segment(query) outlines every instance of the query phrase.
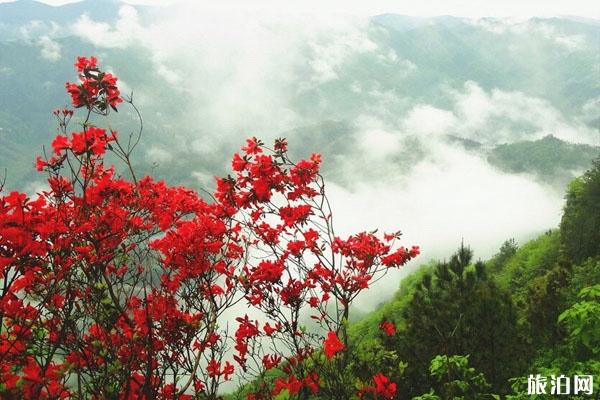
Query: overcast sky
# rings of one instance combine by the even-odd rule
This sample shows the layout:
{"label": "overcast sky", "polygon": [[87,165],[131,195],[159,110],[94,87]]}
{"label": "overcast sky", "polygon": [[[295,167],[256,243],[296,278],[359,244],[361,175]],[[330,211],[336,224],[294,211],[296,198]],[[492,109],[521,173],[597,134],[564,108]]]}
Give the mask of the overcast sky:
{"label": "overcast sky", "polygon": [[[345,12],[370,15],[390,12],[411,15],[451,15],[471,17],[493,16],[522,18],[536,16],[574,15],[586,17],[600,18],[600,1],[594,0],[492,0],[422,0],[416,1],[380,0],[288,0],[284,2],[280,0],[222,0],[206,2],[208,8],[248,8],[256,10],[265,9],[272,11],[294,11]],[[128,3],[137,4],[165,5],[182,0],[127,0]],[[44,3],[55,5],[76,2],[72,0],[43,0]],[[8,2],[11,0],[0,0],[0,2]]]}

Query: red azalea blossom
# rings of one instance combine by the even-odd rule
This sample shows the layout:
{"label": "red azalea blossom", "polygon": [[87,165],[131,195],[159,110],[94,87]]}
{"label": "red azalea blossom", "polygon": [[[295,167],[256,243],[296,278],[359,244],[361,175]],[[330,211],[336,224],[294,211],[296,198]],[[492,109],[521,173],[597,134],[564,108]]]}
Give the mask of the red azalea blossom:
{"label": "red azalea blossom", "polygon": [[384,375],[378,372],[373,378],[374,385],[363,387],[358,393],[359,398],[363,398],[366,393],[372,393],[376,399],[385,399],[389,400],[394,398],[397,390],[397,385]]}
{"label": "red azalea blossom", "polygon": [[390,399],[394,397],[396,393],[396,384],[390,381],[387,377],[380,373],[373,377],[375,385],[375,392],[379,395],[386,399]]}
{"label": "red azalea blossom", "polygon": [[274,354],[268,355],[268,354],[263,357],[262,361],[263,365],[267,371],[268,370],[277,367],[281,362],[282,361],[282,357],[278,355]]}
{"label": "red azalea blossom", "polygon": [[116,106],[123,102],[119,90],[116,85],[118,78],[109,73],[99,71],[97,67],[97,60],[94,56],[89,58],[83,57],[78,57],[75,67],[79,73],[80,84],[68,82],[64,85],[71,97],[73,106],[77,108],[86,107],[103,113],[107,112],[109,106],[116,111]]}
{"label": "red azalea blossom", "polygon": [[87,57],[83,57],[79,56],[81,57],[77,57],[77,62],[76,60],[75,66],[78,72],[84,72],[85,70],[96,69],[97,67],[97,58],[93,56],[88,58]]}
{"label": "red azalea blossom", "polygon": [[274,149],[277,152],[286,152],[287,150],[288,143],[287,142],[284,138],[280,138],[275,140]]}
{"label": "red azalea blossom", "polygon": [[345,348],[344,344],[340,340],[335,332],[329,331],[327,337],[323,344],[323,350],[325,354],[328,359],[332,359],[334,356]]}
{"label": "red azalea blossom", "polygon": [[396,332],[396,328],[394,324],[391,322],[389,321],[385,321],[381,323],[379,327],[387,336],[393,336]]}

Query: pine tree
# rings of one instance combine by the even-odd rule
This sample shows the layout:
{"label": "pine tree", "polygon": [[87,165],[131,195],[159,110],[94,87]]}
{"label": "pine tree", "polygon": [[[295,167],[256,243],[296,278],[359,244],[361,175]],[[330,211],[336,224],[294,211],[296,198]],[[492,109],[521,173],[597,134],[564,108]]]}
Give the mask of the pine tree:
{"label": "pine tree", "polygon": [[431,387],[434,382],[422,372],[428,369],[430,361],[437,355],[469,355],[472,365],[484,374],[495,392],[508,392],[507,382],[508,378],[518,375],[525,363],[524,341],[517,323],[517,318],[510,294],[499,289],[488,276],[485,265],[480,262],[471,265],[473,253],[470,248],[462,245],[449,261],[439,263],[434,270],[433,275],[424,277],[405,312],[406,331],[401,334],[398,345],[400,358],[408,363],[405,380],[407,385],[405,389],[409,398],[423,392],[423,388]]}

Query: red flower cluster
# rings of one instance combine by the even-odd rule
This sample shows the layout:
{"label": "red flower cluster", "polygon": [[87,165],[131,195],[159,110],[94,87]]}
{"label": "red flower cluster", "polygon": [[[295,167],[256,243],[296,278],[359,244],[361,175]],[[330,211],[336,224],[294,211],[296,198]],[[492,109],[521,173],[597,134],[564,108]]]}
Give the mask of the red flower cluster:
{"label": "red flower cluster", "polygon": [[63,135],[57,135],[51,144],[53,151],[53,155],[47,161],[38,156],[36,162],[36,167],[38,171],[43,171],[46,167],[55,168],[60,167],[67,157],[69,152],[76,156],[81,156],[83,155],[97,159],[105,154],[106,150],[110,143],[116,141],[117,137],[116,132],[112,131],[110,135],[106,134],[106,130],[92,126],[88,126],[83,131],[71,133],[70,137]]}
{"label": "red flower cluster", "polygon": [[287,379],[282,378],[278,378],[275,380],[274,387],[272,394],[274,396],[278,396],[282,390],[287,390],[288,394],[292,396],[297,395],[303,387],[308,388],[310,392],[314,394],[318,393],[319,389],[320,382],[318,374],[312,373],[301,379],[299,379],[294,375],[289,376]]}
{"label": "red flower cluster", "polygon": [[345,348],[344,344],[340,340],[335,332],[329,331],[327,337],[323,343],[323,349],[324,353],[328,359],[334,358],[333,357]]}
{"label": "red flower cluster", "polygon": [[67,82],[65,86],[72,99],[73,106],[77,108],[84,107],[91,109],[98,110],[104,113],[108,111],[109,105],[113,110],[117,111],[116,106],[123,102],[119,90],[116,85],[118,78],[109,73],[100,71],[97,67],[97,60],[94,56],[89,58],[83,57],[78,57],[75,67],[79,73],[79,79],[80,83],[75,83]]}
{"label": "red flower cluster", "polygon": [[[401,233],[386,235],[381,239],[373,233],[362,232],[345,239],[333,235],[332,219],[319,171],[321,156],[314,154],[308,159],[295,163],[288,158],[286,141],[278,138],[272,152],[259,140],[253,138],[248,140],[241,153],[234,154],[232,165],[235,175],[217,181],[216,198],[228,215],[239,221],[242,231],[247,232],[250,246],[257,255],[255,264],[252,258],[243,266],[239,281],[245,292],[246,301],[269,317],[277,328],[265,327],[265,336],[294,337],[288,349],[294,359],[283,360],[287,378],[280,380],[277,387],[254,393],[255,398],[268,398],[288,384],[287,391],[294,392],[303,378],[314,371],[302,369],[303,361],[321,347],[328,361],[348,347],[335,333],[345,330],[345,319],[351,301],[375,279],[386,273],[388,269],[400,267],[419,254],[419,250],[416,246],[409,250],[393,247]],[[300,329],[300,309],[305,306],[315,310],[311,317],[330,332],[325,339]],[[259,352],[254,354],[247,339],[236,343],[239,360],[255,357],[268,368],[275,366],[269,357]],[[330,298],[343,308],[333,317],[329,303]],[[257,334],[248,339],[258,344]],[[327,381],[327,376],[319,374],[322,381]]]}
{"label": "red flower cluster", "polygon": [[366,397],[364,396],[369,393],[373,395],[375,399],[393,399],[396,393],[397,387],[396,383],[392,382],[384,374],[378,373],[373,378],[374,385],[364,387],[358,394],[360,398]]}
{"label": "red flower cluster", "polygon": [[211,359],[208,363],[206,369],[208,376],[212,378],[217,377],[223,375],[225,380],[229,380],[234,372],[234,366],[226,360],[222,368],[220,363],[214,359]]}
{"label": "red flower cluster", "polygon": [[[273,381],[262,382],[249,399],[269,399],[286,389],[291,396],[301,391],[315,393],[333,382],[326,364],[348,348],[346,326],[351,301],[375,278],[419,255],[418,247],[394,249],[393,242],[400,234],[386,235],[382,241],[373,233],[360,233],[345,239],[334,236],[332,218],[319,170],[322,160],[317,154],[295,163],[289,158],[285,139],[276,140],[272,151],[256,138],[249,139],[232,161],[234,176],[216,179],[215,201],[209,203],[187,188],[170,186],[147,177],[137,179],[130,160],[130,149],[119,141],[118,133],[90,124],[90,114],[105,116],[122,101],[114,76],[100,70],[96,58],[79,57],[76,63],[80,84],[66,84],[75,106],[87,110],[79,131],[69,133],[68,124],[74,116],[73,110],[55,110],[60,133],[53,141],[50,159],[37,158],[37,169],[48,173],[48,189],[32,199],[17,191],[0,197],[0,374],[0,398],[76,398],[167,399],[216,398],[220,383],[231,378],[234,371],[245,374],[251,359],[253,368],[280,369],[284,375]],[[247,316],[237,318],[238,326],[233,335],[222,320],[240,301],[263,313],[265,321],[252,320]],[[376,374],[373,387],[363,392],[392,397],[396,385]],[[124,162],[132,180],[116,175],[114,167],[103,165],[109,151]],[[305,309],[328,335],[309,332],[300,321]],[[230,346],[235,350],[231,360],[226,359]],[[325,358],[314,357],[322,347]],[[388,335],[394,327],[381,327]]]}
{"label": "red flower cluster", "polygon": [[248,351],[248,341],[256,337],[260,334],[258,322],[254,321],[250,321],[246,314],[243,318],[239,317],[235,319],[239,324],[238,328],[235,333],[235,349],[237,353],[234,357],[235,361],[245,370],[246,366],[246,358]]}
{"label": "red flower cluster", "polygon": [[379,327],[381,331],[382,331],[388,336],[393,336],[396,332],[396,328],[394,324],[389,321],[385,321],[381,323]]}

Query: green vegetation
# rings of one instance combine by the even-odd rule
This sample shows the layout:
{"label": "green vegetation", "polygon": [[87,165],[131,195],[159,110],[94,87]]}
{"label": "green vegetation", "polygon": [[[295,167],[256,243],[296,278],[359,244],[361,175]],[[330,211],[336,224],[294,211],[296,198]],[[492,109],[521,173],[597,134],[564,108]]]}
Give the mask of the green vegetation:
{"label": "green vegetation", "polygon": [[469,360],[469,356],[447,356],[437,356],[431,361],[430,370],[430,374],[437,382],[436,389],[431,389],[430,393],[415,397],[414,400],[436,400],[462,398],[475,399],[487,399],[493,397],[487,393],[490,387],[485,378],[484,374],[478,372],[473,368],[468,366]]}
{"label": "green vegetation", "polygon": [[[445,399],[544,399],[550,396],[533,396],[526,394],[529,374],[552,375],[594,375],[594,393],[598,393],[600,376],[600,240],[597,235],[600,230],[600,159],[593,162],[593,168],[572,183],[566,196],[565,212],[559,229],[549,231],[519,247],[513,239],[505,241],[495,256],[486,262],[473,262],[471,249],[462,244],[448,261],[428,263],[402,281],[400,288],[393,298],[378,309],[350,327],[352,361],[346,371],[338,371],[345,381],[354,381],[357,388],[376,373],[382,372],[398,385],[396,398],[422,400]],[[393,322],[396,333],[388,336],[379,326],[385,321]],[[586,397],[570,395],[574,399]]]}
{"label": "green vegetation", "polygon": [[569,187],[566,198],[567,202],[561,224],[561,232],[563,232],[563,243],[566,256],[577,264],[588,258],[600,253],[600,200],[600,159],[594,161],[594,167],[588,171],[580,178],[573,181]]}
{"label": "green vegetation", "polygon": [[598,148],[583,144],[574,144],[563,141],[550,135],[536,141],[524,141],[499,145],[490,150],[487,157],[489,163],[507,173],[530,173],[549,183],[564,185],[572,178],[575,171],[579,172],[589,168],[591,162],[598,154]]}

